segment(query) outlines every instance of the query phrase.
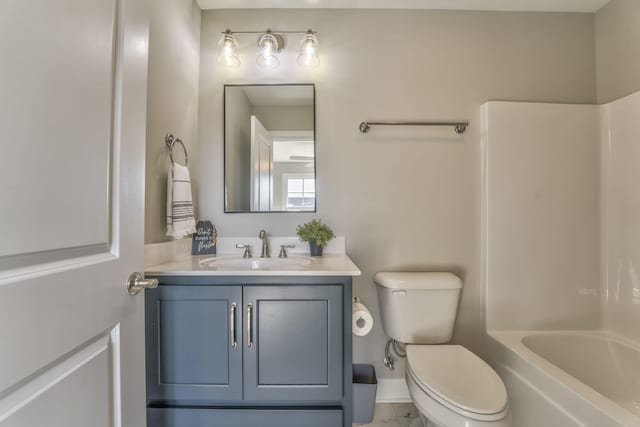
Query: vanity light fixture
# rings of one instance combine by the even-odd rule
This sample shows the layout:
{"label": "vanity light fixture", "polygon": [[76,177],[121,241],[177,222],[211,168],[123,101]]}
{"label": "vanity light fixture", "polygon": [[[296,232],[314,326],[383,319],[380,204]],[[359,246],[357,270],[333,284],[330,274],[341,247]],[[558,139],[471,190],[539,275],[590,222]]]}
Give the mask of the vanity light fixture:
{"label": "vanity light fixture", "polygon": [[300,53],[297,60],[298,64],[306,67],[313,68],[317,67],[319,65],[318,48],[318,41],[316,36],[312,30],[308,30],[306,34],[303,37],[300,43]]}
{"label": "vanity light fixture", "polygon": [[266,31],[244,31],[234,32],[227,28],[220,41],[221,51],[218,60],[219,63],[228,67],[237,67],[241,64],[237,53],[238,47],[235,36],[240,35],[259,35],[257,43],[259,52],[256,62],[260,67],[269,68],[277,68],[280,63],[278,56],[284,49],[286,44],[284,34],[301,35],[302,37],[299,47],[300,51],[297,62],[302,66],[312,68],[317,66],[320,62],[318,54],[318,42],[317,33],[310,29],[306,31],[283,31],[266,29]]}
{"label": "vanity light fixture", "polygon": [[279,51],[279,47],[278,40],[268,29],[267,32],[260,37],[258,41],[258,45],[260,52],[256,61],[259,66],[265,68],[276,68],[279,66],[280,62],[276,56]]}
{"label": "vanity light fixture", "polygon": [[238,46],[237,42],[234,37],[230,30],[226,30],[223,35],[219,43],[221,47],[221,51],[218,59],[218,63],[228,67],[232,67],[237,68],[240,64],[240,60],[237,54]]}

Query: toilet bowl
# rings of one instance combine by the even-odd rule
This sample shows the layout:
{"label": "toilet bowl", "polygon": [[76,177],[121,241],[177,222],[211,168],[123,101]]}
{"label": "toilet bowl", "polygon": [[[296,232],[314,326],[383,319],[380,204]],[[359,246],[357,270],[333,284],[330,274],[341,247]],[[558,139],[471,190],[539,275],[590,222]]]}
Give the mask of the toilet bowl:
{"label": "toilet bowl", "polygon": [[452,273],[381,272],[375,275],[378,292],[383,328],[392,339],[406,344],[407,360],[405,377],[412,400],[420,413],[422,426],[453,427],[511,427],[511,418],[508,407],[506,390],[502,381],[495,371],[479,357],[460,345],[443,345],[451,340],[462,281]]}
{"label": "toilet bowl", "polygon": [[508,427],[512,424],[508,410],[506,390],[500,378],[492,368],[474,354],[462,346],[446,345],[408,345],[407,350],[406,380],[412,400],[422,415],[426,425],[449,427]]}

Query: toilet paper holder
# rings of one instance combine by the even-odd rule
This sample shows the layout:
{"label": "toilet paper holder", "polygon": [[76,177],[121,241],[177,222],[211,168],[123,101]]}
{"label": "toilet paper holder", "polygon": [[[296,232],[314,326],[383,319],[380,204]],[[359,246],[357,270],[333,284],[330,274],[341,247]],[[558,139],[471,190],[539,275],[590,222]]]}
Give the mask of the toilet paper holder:
{"label": "toilet paper holder", "polygon": [[352,331],[354,335],[362,337],[369,334],[373,327],[373,318],[368,309],[365,305],[361,303],[359,297],[352,297]]}

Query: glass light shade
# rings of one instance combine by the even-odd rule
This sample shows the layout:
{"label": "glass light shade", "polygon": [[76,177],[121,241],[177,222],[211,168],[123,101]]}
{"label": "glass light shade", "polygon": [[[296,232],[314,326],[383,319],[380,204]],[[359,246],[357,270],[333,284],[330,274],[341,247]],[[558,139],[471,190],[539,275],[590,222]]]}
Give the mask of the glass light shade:
{"label": "glass light shade", "polygon": [[233,35],[229,34],[224,34],[219,43],[221,47],[221,51],[218,57],[218,63],[223,65],[227,67],[238,67],[240,64],[240,60],[237,54],[238,45]]}
{"label": "glass light shade", "polygon": [[278,67],[280,63],[276,55],[278,52],[278,43],[276,37],[270,33],[266,33],[259,39],[258,44],[260,51],[260,53],[257,58],[257,63],[260,67],[269,68],[274,68]]}
{"label": "glass light shade", "polygon": [[297,61],[299,65],[311,68],[317,67],[320,62],[318,54],[318,40],[316,36],[310,31],[303,36],[300,45],[300,53],[298,57]]}

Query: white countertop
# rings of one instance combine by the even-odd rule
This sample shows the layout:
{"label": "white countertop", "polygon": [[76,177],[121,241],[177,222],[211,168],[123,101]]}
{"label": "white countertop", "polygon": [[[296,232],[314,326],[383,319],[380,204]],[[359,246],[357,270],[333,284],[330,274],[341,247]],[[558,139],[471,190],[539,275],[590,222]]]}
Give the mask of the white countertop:
{"label": "white countertop", "polygon": [[[145,267],[145,274],[151,276],[360,276],[361,272],[346,254],[340,253],[327,253],[320,257],[309,257],[310,262],[306,265],[278,267],[278,257],[273,258],[274,266],[260,269],[242,268],[222,266],[211,263],[200,263],[200,261],[215,258],[224,259],[229,258],[230,254],[223,254],[216,256],[209,255],[197,256],[191,256]],[[252,260],[261,260],[257,257]]]}

